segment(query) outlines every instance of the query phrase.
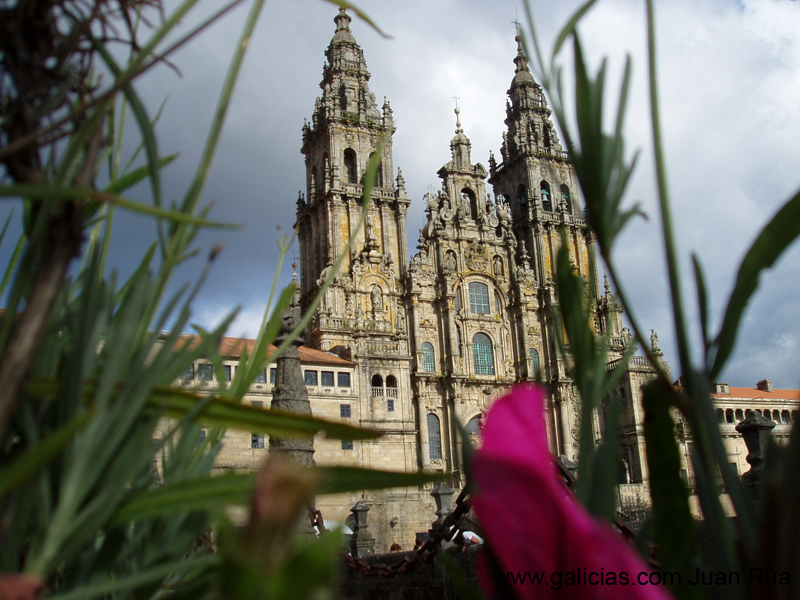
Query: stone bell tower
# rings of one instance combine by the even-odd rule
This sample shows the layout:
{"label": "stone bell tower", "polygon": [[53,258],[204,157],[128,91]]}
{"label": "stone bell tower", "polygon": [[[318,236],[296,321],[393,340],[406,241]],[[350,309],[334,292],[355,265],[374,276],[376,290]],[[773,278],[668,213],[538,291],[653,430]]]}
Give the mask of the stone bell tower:
{"label": "stone bell tower", "polygon": [[[337,259],[343,256],[343,263],[307,330],[306,344],[323,351],[329,351],[359,363],[358,380],[364,405],[359,408],[361,424],[380,423],[379,427],[413,432],[413,412],[406,400],[410,386],[410,361],[407,314],[403,296],[408,257],[406,228],[407,200],[402,173],[394,174],[392,156],[393,114],[387,100],[380,107],[369,87],[370,74],[362,50],[350,31],[351,19],[342,8],[334,19],[336,30],[328,48],[320,86],[323,92],[316,102],[311,122],[304,124],[302,152],[305,156],[307,182],[305,198],[301,193],[297,203],[297,224],[300,250],[302,302],[306,308],[318,292]],[[370,196],[366,221],[359,229],[366,167],[381,145],[380,164]],[[408,448],[413,449],[413,434],[409,434]],[[348,251],[347,244],[352,237],[353,245]]]}

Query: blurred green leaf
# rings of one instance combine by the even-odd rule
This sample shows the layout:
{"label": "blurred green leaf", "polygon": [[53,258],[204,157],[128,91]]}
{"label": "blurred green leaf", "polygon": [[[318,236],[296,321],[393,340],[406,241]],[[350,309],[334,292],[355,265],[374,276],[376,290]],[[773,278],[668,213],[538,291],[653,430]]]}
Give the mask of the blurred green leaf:
{"label": "blurred green leaf", "polygon": [[4,497],[11,489],[32,476],[57,455],[61,450],[72,438],[77,432],[93,415],[92,411],[86,411],[76,416],[58,430],[47,436],[38,444],[11,462],[5,465],[0,475],[0,500]]}
{"label": "blurred green leaf", "polygon": [[644,430],[653,509],[653,529],[663,571],[668,572],[680,572],[682,584],[675,592],[682,598],[702,598],[702,587],[688,585],[692,576],[693,558],[698,555],[696,527],[689,508],[688,492],[680,476],[680,458],[676,442],[675,424],[670,413],[670,397],[664,393],[660,379],[643,386]]}
{"label": "blurred green leaf", "polygon": [[[187,413],[194,410],[199,402],[208,402],[208,407],[198,414],[197,419],[201,423],[212,426],[260,432],[280,437],[309,437],[323,432],[327,438],[355,440],[365,440],[380,437],[379,432],[311,417],[307,417],[254,407],[227,400],[216,398],[209,403],[207,396],[165,386],[156,386],[147,400],[146,404],[149,410],[170,418],[181,418]],[[62,383],[55,381],[36,380],[27,382],[24,388],[26,395],[39,398],[57,399],[61,395]],[[87,403],[95,394],[96,383],[86,383],[83,389],[83,398]]]}
{"label": "blurred green leaf", "polygon": [[205,227],[235,229],[240,227],[239,225],[209,221],[183,212],[159,208],[122,197],[122,196],[94,190],[90,188],[70,187],[64,187],[48,184],[14,184],[0,187],[0,197],[49,199],[65,201],[84,200],[91,200],[103,203],[110,203],[132,211],[164,218],[176,222]]}
{"label": "blurred green leaf", "polygon": [[397,487],[407,487],[420,486],[427,483],[441,481],[442,473],[408,473],[365,469],[354,467],[333,466],[329,467],[315,467],[312,471],[319,473],[323,479],[318,494],[330,494],[371,489],[379,489]]}

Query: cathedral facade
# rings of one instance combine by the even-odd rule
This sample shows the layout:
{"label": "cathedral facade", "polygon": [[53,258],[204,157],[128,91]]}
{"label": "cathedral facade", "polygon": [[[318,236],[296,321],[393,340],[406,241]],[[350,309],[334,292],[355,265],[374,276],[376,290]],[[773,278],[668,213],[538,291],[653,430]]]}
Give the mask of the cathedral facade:
{"label": "cathedral facade", "polygon": [[[583,217],[575,173],[558,139],[542,89],[533,79],[521,46],[514,58],[515,71],[509,89],[500,163],[490,154],[488,169],[472,160],[472,149],[456,111],[455,135],[450,142],[452,159],[438,170],[442,189],[423,198],[427,221],[420,234],[416,253],[409,259],[406,221],[409,204],[401,171],[393,171],[392,153],[393,115],[389,103],[377,104],[363,52],[350,31],[350,18],[340,9],[312,118],[303,128],[303,152],[306,164],[306,192],[298,197],[296,224],[300,246],[300,284],[304,305],[310,305],[338,258],[343,260],[306,334],[306,344],[352,362],[358,383],[358,424],[383,431],[380,441],[360,443],[358,464],[373,468],[441,470],[459,487],[464,477],[456,420],[479,440],[481,419],[494,400],[516,382],[539,381],[551,392],[546,415],[551,449],[569,462],[576,458],[581,405],[569,373],[570,357],[560,350],[554,313],[557,303],[554,279],[555,256],[565,232],[571,261],[589,286],[595,330],[609,339],[609,365],[619,363],[630,340],[622,322],[622,310],[607,286],[598,285],[594,238]],[[620,482],[629,486],[646,486],[639,387],[653,372],[645,359],[631,359],[618,391],[624,403]],[[366,166],[378,151],[379,166],[364,226],[359,228]]]}
{"label": "cathedral facade", "polygon": [[[558,341],[558,299],[553,282],[554,257],[564,238],[575,270],[587,281],[594,330],[608,340],[608,371],[627,361],[615,391],[620,400],[619,506],[629,514],[648,509],[649,485],[642,427],[641,386],[653,377],[653,368],[643,356],[625,356],[631,338],[622,321],[622,309],[607,285],[599,284],[593,236],[582,215],[575,175],[553,127],[545,97],[531,75],[521,48],[515,56],[499,163],[490,155],[487,168],[472,161],[472,147],[456,113],[455,133],[450,143],[452,159],[438,170],[442,189],[424,196],[425,222],[413,256],[409,256],[406,221],[409,204],[401,172],[395,173],[392,160],[393,113],[388,102],[377,105],[363,53],[350,31],[350,18],[340,10],[311,122],[302,129],[307,181],[297,203],[297,225],[300,244],[300,289],[306,308],[319,293],[338,259],[343,259],[297,350],[313,415],[381,431],[382,438],[365,441],[314,439],[314,461],[320,466],[341,465],[398,471],[440,471],[457,492],[466,481],[456,422],[463,424],[473,442],[480,444],[480,422],[494,400],[517,382],[540,382],[549,392],[545,416],[551,451],[568,465],[577,459],[581,405],[570,374],[571,358]],[[351,523],[351,507],[366,504],[376,552],[386,552],[394,542],[409,550],[418,532],[426,532],[437,515],[431,488],[417,487],[319,496],[316,503],[329,526]],[[776,390],[765,379],[750,390],[716,382],[712,395],[729,462],[738,474],[747,470],[747,448],[734,426],[752,411],[775,422],[773,438],[785,444],[798,414],[799,390]],[[251,354],[255,340],[223,337],[218,350],[223,369],[217,372],[208,357],[200,357],[176,382],[177,387],[211,395],[231,382],[243,353]],[[270,449],[263,433],[227,430],[216,461],[218,471],[258,470]],[[278,385],[277,368],[274,364],[257,375],[242,401],[255,407],[270,408]],[[681,473],[689,491],[694,491],[689,427],[678,417],[676,432],[681,458]],[[365,170],[371,159],[379,166],[364,225],[360,227]],[[652,355],[661,357],[655,332],[651,338]],[[602,435],[598,416],[593,416],[596,440]],[[192,335],[181,343],[199,343]]]}

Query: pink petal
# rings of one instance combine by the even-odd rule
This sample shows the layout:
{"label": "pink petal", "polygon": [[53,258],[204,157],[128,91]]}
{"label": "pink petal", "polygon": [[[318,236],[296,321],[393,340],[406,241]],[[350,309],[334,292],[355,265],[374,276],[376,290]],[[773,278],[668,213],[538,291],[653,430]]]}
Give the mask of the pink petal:
{"label": "pink petal", "polygon": [[[576,598],[639,598],[666,600],[671,598],[664,587],[641,583],[646,581],[651,570],[638,555],[633,547],[607,525],[599,522],[585,511],[560,479],[548,448],[544,417],[545,390],[538,386],[518,386],[508,395],[496,401],[487,417],[483,433],[483,444],[473,461],[473,475],[478,491],[473,500],[477,516],[485,531],[487,540],[499,561],[503,572],[543,574],[541,583],[532,583],[529,579],[515,584],[506,579],[519,599]],[[483,588],[494,591],[495,585],[487,568],[482,573]],[[628,577],[628,585],[621,584],[623,573]],[[569,578],[577,582],[567,586]]]}

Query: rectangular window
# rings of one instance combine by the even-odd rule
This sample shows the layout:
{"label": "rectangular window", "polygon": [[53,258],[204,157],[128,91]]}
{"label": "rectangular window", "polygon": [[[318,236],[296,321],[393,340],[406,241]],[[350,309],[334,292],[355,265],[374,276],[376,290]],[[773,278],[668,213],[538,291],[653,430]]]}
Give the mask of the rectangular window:
{"label": "rectangular window", "polygon": [[318,386],[318,372],[314,371],[306,370],[304,374],[305,382],[305,386]]}
{"label": "rectangular window", "polygon": [[349,388],[351,385],[350,376],[350,372],[338,372],[338,387],[345,387]]}
{"label": "rectangular window", "polygon": [[332,387],[334,384],[334,373],[329,371],[321,371],[321,382],[322,386],[328,386]]}
{"label": "rectangular window", "polygon": [[482,283],[476,282],[469,283],[469,290],[470,312],[477,314],[490,314],[489,293],[488,286]]}
{"label": "rectangular window", "polygon": [[213,366],[210,364],[197,364],[197,378],[202,381],[211,381],[213,378]]}
{"label": "rectangular window", "polygon": [[199,439],[200,442],[204,441],[206,438],[207,434],[206,430],[200,430]]}
{"label": "rectangular window", "polygon": [[350,418],[351,416],[351,405],[349,404],[341,404],[340,407],[340,417],[343,418]]}
{"label": "rectangular window", "polygon": [[230,382],[231,381],[232,373],[232,366],[228,365],[223,365],[223,369],[225,380],[226,381]]}
{"label": "rectangular window", "polygon": [[342,450],[353,450],[353,441],[349,440],[342,440],[341,442],[341,446]]}
{"label": "rectangular window", "polygon": [[[259,433],[253,432],[251,435],[251,449],[263,449],[265,446],[264,433]],[[251,404],[254,408],[263,408],[263,401],[252,401]]]}
{"label": "rectangular window", "polygon": [[277,369],[275,368],[271,368],[270,371],[270,384],[275,384],[276,380],[276,373]]}
{"label": "rectangular window", "polygon": [[194,379],[194,365],[190,364],[184,371],[180,376],[180,379],[186,381],[190,381]]}
{"label": "rectangular window", "polygon": [[387,402],[387,411],[390,412],[394,412],[395,410],[394,399],[388,399]]}
{"label": "rectangular window", "polygon": [[266,368],[259,373],[257,375],[254,382],[257,383],[266,383]]}

